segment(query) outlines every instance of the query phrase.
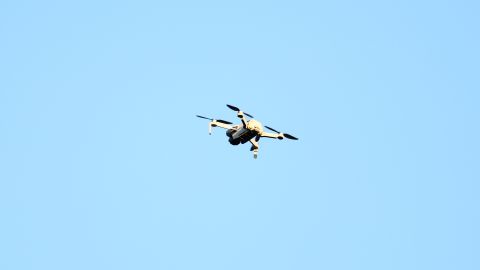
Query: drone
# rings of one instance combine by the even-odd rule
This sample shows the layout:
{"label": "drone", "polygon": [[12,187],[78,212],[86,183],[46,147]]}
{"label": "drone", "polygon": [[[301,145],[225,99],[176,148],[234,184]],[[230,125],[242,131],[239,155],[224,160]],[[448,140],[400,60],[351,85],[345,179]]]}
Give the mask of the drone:
{"label": "drone", "polygon": [[[241,124],[235,125],[231,122],[223,120],[215,119],[197,115],[196,116],[200,118],[210,120],[209,125],[209,134],[212,135],[212,127],[219,127],[227,130],[226,134],[229,139],[229,144],[235,145],[244,144],[248,142],[252,144],[250,151],[253,151],[255,160],[258,156],[259,144],[259,140],[263,137],[281,140],[285,138],[293,140],[297,140],[299,139],[289,134],[280,132],[268,126],[262,126],[261,122],[255,120],[253,116],[247,113],[242,111],[237,107],[227,104],[227,107],[236,112],[237,112],[237,117],[241,119]],[[263,127],[271,131],[276,132],[274,133],[264,132]],[[246,119],[246,116],[250,118],[250,120]]]}

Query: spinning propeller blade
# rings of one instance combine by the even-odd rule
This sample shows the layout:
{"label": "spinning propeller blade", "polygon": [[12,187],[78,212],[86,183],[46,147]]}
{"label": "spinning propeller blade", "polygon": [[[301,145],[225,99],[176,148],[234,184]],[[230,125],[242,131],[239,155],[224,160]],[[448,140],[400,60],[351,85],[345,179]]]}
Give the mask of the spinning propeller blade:
{"label": "spinning propeller blade", "polygon": [[222,120],[218,120],[202,116],[198,115],[195,115],[200,118],[209,120],[214,121],[225,124],[233,124],[233,123],[228,121]]}
{"label": "spinning propeller blade", "polygon": [[[234,111],[238,112],[241,110],[237,107],[232,105],[227,104],[227,107]],[[251,118],[255,118],[253,116],[245,112],[243,112],[243,114]]]}
{"label": "spinning propeller blade", "polygon": [[233,124],[233,123],[228,121],[222,120],[214,120],[220,123],[229,124]]}
{"label": "spinning propeller blade", "polygon": [[[297,140],[299,139],[289,134],[283,133],[283,136],[286,138],[293,140]],[[281,132],[278,131],[270,127],[266,126],[263,126],[266,128],[272,131],[280,134]]]}
{"label": "spinning propeller blade", "polygon": [[270,127],[266,126],[264,127],[266,128],[277,133],[281,133],[280,132]]}
{"label": "spinning propeller blade", "polygon": [[284,137],[292,140],[297,140],[299,139],[289,134],[284,133],[284,135],[283,133]]}
{"label": "spinning propeller blade", "polygon": [[195,115],[200,118],[209,120],[213,121],[214,119],[202,116],[198,115]]}
{"label": "spinning propeller blade", "polygon": [[239,108],[232,105],[228,105],[227,103],[227,107],[228,107],[232,110],[237,112],[241,110]]}

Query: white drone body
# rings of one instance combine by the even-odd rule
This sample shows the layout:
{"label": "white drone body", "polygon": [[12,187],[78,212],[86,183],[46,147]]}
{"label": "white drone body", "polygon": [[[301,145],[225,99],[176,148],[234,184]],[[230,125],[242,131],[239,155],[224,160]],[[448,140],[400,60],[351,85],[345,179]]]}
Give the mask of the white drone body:
{"label": "white drone body", "polygon": [[[249,141],[252,145],[251,150],[254,154],[254,158],[258,158],[259,142],[260,138],[264,137],[282,140],[286,138],[294,140],[299,140],[295,137],[286,133],[282,133],[272,128],[265,126],[268,129],[277,133],[269,133],[264,131],[264,127],[260,122],[254,119],[251,115],[241,111],[239,108],[231,105],[226,106],[237,112],[237,116],[241,119],[241,124],[235,125],[233,123],[223,120],[217,120],[197,115],[198,117],[210,120],[209,127],[209,134],[212,134],[212,127],[218,127],[227,129],[226,134],[229,138],[229,142],[233,145],[243,144]],[[252,119],[246,120],[246,115]]]}

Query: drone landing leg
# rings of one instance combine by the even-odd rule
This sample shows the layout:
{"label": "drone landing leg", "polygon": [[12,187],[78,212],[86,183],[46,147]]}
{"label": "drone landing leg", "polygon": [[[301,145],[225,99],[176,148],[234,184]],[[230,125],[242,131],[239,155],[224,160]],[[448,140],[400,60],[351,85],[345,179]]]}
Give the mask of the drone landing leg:
{"label": "drone landing leg", "polygon": [[251,139],[250,141],[252,145],[251,149],[249,150],[254,152],[254,158],[257,159],[258,155],[259,146],[258,142],[254,139]]}

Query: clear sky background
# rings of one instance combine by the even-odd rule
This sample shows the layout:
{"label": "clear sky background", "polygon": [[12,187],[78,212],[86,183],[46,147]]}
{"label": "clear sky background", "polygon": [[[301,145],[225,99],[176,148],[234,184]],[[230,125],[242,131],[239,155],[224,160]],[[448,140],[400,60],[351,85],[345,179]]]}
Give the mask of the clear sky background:
{"label": "clear sky background", "polygon": [[[130,269],[369,269],[480,269],[480,203],[479,52],[480,6],[477,1],[170,1],[41,1],[3,0],[0,9],[0,270]],[[195,117],[195,113],[236,122],[235,114],[224,106],[232,103],[257,117],[263,123],[299,137],[300,141],[262,139],[259,160],[254,160],[248,146],[230,146],[222,129],[208,137],[206,121]]]}

